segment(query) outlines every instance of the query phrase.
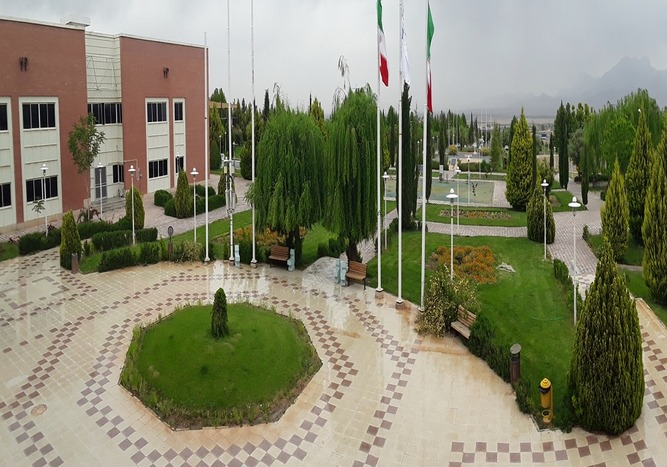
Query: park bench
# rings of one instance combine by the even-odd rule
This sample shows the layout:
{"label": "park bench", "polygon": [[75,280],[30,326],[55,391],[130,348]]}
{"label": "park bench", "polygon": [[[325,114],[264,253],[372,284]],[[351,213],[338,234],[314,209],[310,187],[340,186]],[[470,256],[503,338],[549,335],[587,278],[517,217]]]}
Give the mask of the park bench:
{"label": "park bench", "polygon": [[354,261],[348,261],[348,270],[346,274],[346,279],[356,281],[363,282],[365,291],[366,286],[367,270],[367,264],[362,263]]}
{"label": "park bench", "polygon": [[273,245],[271,247],[270,254],[268,258],[270,261],[281,262],[287,263],[290,257],[289,249],[287,246]]}
{"label": "park bench", "polygon": [[469,339],[470,335],[470,329],[474,323],[477,317],[476,315],[466,310],[462,306],[458,306],[457,320],[451,323],[451,328],[458,332],[463,338]]}

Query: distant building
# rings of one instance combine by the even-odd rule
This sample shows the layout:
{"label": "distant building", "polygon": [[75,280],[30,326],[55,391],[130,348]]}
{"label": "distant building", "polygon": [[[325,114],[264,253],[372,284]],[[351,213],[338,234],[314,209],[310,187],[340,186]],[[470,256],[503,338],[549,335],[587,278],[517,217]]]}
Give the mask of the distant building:
{"label": "distant building", "polygon": [[[87,198],[96,203],[101,198],[121,197],[130,186],[129,166],[137,168],[134,183],[143,194],[175,187],[178,170],[196,167],[201,174],[204,168],[205,146],[204,136],[206,96],[204,86],[205,50],[203,46],[180,44],[123,35],[111,35],[84,31],[89,22],[84,18],[76,18],[63,25],[42,23],[22,19],[0,18],[0,130],[0,229],[7,230],[19,224],[34,222],[44,216],[32,210],[34,203],[45,197],[47,214],[51,216],[82,208]],[[95,115],[98,127],[107,138],[89,174],[78,174],[68,147],[68,137],[73,125],[89,112]],[[90,180],[90,192],[86,192],[85,176]],[[43,163],[46,167],[45,178],[42,169]]]}

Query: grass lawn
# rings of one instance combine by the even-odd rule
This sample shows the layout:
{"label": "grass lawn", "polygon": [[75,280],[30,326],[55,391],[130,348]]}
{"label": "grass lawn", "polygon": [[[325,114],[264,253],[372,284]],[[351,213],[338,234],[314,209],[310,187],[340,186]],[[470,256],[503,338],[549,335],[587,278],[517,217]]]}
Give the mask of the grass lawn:
{"label": "grass lawn", "polygon": [[[636,243],[631,235],[628,244],[628,248],[624,257],[621,262],[623,264],[635,265],[642,266],[644,247]],[[596,235],[589,235],[587,242],[593,252],[596,256],[599,248],[602,244],[602,234]]]}
{"label": "grass lawn", "polygon": [[337,235],[329,231],[320,224],[315,224],[308,232],[303,240],[302,251],[302,255],[300,269],[304,269],[313,263],[318,259],[317,252],[319,243],[328,242],[330,238],[337,238]]}
{"label": "grass lawn", "polygon": [[[573,209],[567,205],[572,201],[573,195],[568,191],[561,190],[557,191],[552,190],[551,195],[555,197],[560,205],[556,206],[552,206],[552,212],[569,212]],[[581,207],[577,210],[587,210],[585,205],[581,204]],[[581,199],[577,201],[581,203]]]}
{"label": "grass lawn", "polygon": [[[487,245],[493,250],[497,265],[504,261],[515,268],[516,273],[497,272],[497,283],[477,286],[477,294],[482,310],[495,326],[500,340],[506,343],[508,353],[510,344],[519,343],[522,347],[522,378],[529,382],[535,404],[539,404],[538,383],[545,377],[550,379],[555,389],[555,414],[563,413],[562,395],[566,385],[566,376],[569,366],[574,336],[571,307],[553,275],[551,263],[542,261],[543,245],[522,238],[480,237],[455,237],[455,244],[477,246]],[[420,233],[410,232],[403,235],[403,297],[415,304],[420,303]],[[383,254],[383,288],[397,294],[397,242],[395,238],[389,250]],[[428,256],[439,245],[449,246],[449,235],[427,234],[426,248]],[[377,258],[369,262],[368,271],[372,286],[377,286]]]}
{"label": "grass lawn", "polygon": [[5,242],[0,244],[0,261],[11,259],[19,256],[19,252],[18,245],[15,243]]}
{"label": "grass lawn", "polygon": [[[525,227],[527,224],[526,212],[521,212],[503,208],[487,208],[469,207],[459,206],[459,221],[461,225],[501,226],[508,227]],[[426,213],[427,221],[445,223],[449,224],[451,207],[449,205],[435,204],[427,204],[426,209]],[[456,203],[453,208],[454,216],[454,222],[456,225],[457,208]],[[418,206],[417,219],[421,219],[421,206]]]}
{"label": "grass lawn", "polygon": [[273,312],[245,304],[230,304],[228,310],[230,336],[216,341],[210,334],[211,306],[194,306],[178,311],[146,332],[138,361],[139,370],[147,382],[156,388],[159,394],[172,400],[179,405],[191,409],[223,408],[228,409],[247,405],[272,402],[277,395],[288,391],[307,373],[311,363],[311,344],[300,337],[291,321]]}
{"label": "grass lawn", "polygon": [[638,298],[642,298],[647,303],[662,322],[667,324],[667,306],[657,303],[646,285],[641,272],[639,271],[629,271],[621,269],[619,270],[626,276],[628,288],[633,295]]}

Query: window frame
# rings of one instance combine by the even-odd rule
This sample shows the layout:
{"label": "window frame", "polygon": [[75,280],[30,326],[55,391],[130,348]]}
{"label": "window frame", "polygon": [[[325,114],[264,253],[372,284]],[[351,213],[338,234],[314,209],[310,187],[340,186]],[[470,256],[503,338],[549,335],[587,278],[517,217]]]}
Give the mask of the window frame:
{"label": "window frame", "polygon": [[55,102],[22,102],[22,130],[56,129],[57,127],[55,107]]}
{"label": "window frame", "polygon": [[[11,182],[6,182],[8,183],[0,184],[0,209],[8,208],[12,206],[12,199]],[[8,198],[8,202],[6,204],[5,199]]]}

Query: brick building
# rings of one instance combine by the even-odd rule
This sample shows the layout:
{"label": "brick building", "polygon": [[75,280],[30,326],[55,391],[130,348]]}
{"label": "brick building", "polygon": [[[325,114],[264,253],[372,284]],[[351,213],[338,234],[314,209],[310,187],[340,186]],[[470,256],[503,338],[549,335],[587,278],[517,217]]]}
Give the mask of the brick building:
{"label": "brick building", "polygon": [[[94,203],[104,199],[122,196],[131,184],[129,168],[132,164],[137,169],[133,183],[144,193],[175,187],[177,171],[183,168],[188,172],[195,166],[201,174],[204,168],[205,146],[204,136],[206,99],[205,84],[205,47],[122,35],[110,35],[86,31],[87,21],[83,20],[60,25],[0,17],[0,137],[0,230],[10,230],[21,224],[38,222],[45,216],[32,209],[44,196],[47,215],[53,216],[82,208],[88,198]],[[70,130],[88,111],[94,114],[100,131],[104,132],[106,140],[89,174],[78,174],[67,144]],[[89,177],[88,192],[84,177]]]}

